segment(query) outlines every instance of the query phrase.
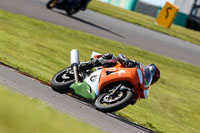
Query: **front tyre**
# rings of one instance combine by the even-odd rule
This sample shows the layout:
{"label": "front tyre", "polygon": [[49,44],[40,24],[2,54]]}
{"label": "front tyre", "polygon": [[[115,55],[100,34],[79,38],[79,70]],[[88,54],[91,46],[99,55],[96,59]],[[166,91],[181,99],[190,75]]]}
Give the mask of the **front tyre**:
{"label": "front tyre", "polygon": [[61,93],[66,93],[70,92],[70,88],[69,88],[71,84],[73,84],[75,82],[74,77],[73,70],[69,67],[70,68],[66,68],[60,71],[54,75],[51,81],[51,88],[55,91]]}
{"label": "front tyre", "polygon": [[111,95],[108,93],[104,93],[102,94],[96,99],[95,104],[95,108],[100,111],[105,112],[114,112],[119,110],[127,106],[132,102],[133,98],[133,96],[134,96],[132,91],[128,90],[122,90],[118,92],[117,95],[113,96],[109,96]]}

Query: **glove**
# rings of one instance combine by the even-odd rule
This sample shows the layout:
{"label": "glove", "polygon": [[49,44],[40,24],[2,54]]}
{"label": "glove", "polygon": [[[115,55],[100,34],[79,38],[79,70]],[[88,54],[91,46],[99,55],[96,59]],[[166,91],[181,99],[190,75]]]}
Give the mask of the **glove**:
{"label": "glove", "polygon": [[127,68],[128,67],[136,67],[140,68],[140,63],[136,61],[130,60],[126,63]]}
{"label": "glove", "polygon": [[127,66],[127,62],[130,60],[123,55],[124,54],[119,54],[117,58],[118,61],[123,65]]}
{"label": "glove", "polygon": [[130,60],[122,54],[119,54],[117,58],[118,60],[121,64],[126,66],[127,67],[136,67],[140,68],[140,63],[136,61],[132,60]]}

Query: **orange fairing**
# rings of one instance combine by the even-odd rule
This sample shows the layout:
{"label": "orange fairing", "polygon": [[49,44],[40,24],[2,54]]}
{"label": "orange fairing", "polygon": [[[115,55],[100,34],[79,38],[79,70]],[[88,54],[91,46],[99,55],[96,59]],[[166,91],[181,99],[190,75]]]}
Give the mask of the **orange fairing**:
{"label": "orange fairing", "polygon": [[134,78],[137,77],[138,77],[137,74],[137,68],[122,68],[113,67],[109,68],[104,68],[102,71],[100,79],[99,87],[99,91],[107,85],[114,82],[122,81],[126,81],[130,82],[133,86],[137,86],[137,85],[139,82],[138,78]]}
{"label": "orange fairing", "polygon": [[[138,97],[144,98],[143,90],[147,89],[148,88],[144,88],[144,79],[143,68],[142,68],[138,70],[142,72],[140,73],[143,74],[139,76],[137,69],[139,68],[125,68],[120,64],[119,64],[114,67],[106,68],[105,68],[102,70],[99,85],[99,91],[101,92],[102,89],[109,84],[114,83],[112,82],[127,81],[131,84],[138,95]],[[141,79],[142,77],[142,81]]]}

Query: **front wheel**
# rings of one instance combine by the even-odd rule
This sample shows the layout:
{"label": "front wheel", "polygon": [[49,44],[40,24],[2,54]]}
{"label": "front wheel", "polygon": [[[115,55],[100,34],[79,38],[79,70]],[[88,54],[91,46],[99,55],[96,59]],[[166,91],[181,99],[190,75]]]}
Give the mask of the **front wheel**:
{"label": "front wheel", "polygon": [[61,93],[66,93],[70,92],[70,88],[69,90],[70,85],[74,83],[75,81],[74,77],[74,73],[72,69],[69,67],[70,68],[66,68],[60,71],[56,74],[53,77],[51,81],[51,88],[55,91]]}
{"label": "front wheel", "polygon": [[112,96],[108,93],[104,93],[102,94],[96,99],[95,104],[95,108],[100,111],[105,112],[114,112],[119,110],[127,106],[132,102],[133,98],[133,92],[129,90],[121,90],[114,96]]}

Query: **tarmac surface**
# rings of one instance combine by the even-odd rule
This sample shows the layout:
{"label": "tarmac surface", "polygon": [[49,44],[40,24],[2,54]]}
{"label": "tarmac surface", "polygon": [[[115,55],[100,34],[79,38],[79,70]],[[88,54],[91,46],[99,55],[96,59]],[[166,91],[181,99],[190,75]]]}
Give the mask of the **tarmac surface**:
{"label": "tarmac surface", "polygon": [[95,109],[92,105],[85,102],[79,100],[71,96],[64,94],[60,94],[53,91],[50,87],[43,84],[33,79],[23,75],[17,72],[16,71],[5,66],[0,64],[0,84],[1,84],[8,87],[12,89],[13,91],[18,92],[36,99],[42,100],[46,102],[51,106],[57,109],[58,110],[62,111],[90,124],[108,133],[139,133],[152,132],[152,131],[138,125],[134,123],[132,123],[121,117],[110,113],[103,113]]}

